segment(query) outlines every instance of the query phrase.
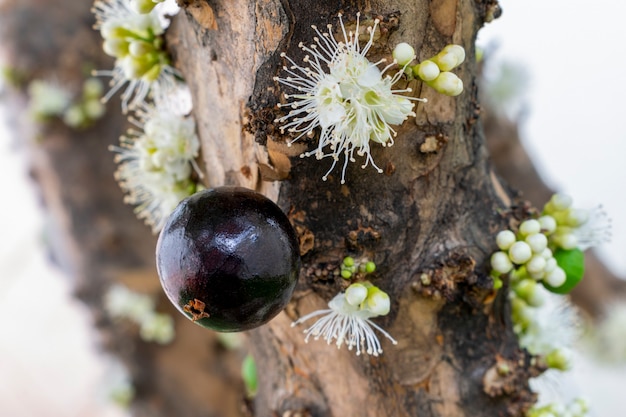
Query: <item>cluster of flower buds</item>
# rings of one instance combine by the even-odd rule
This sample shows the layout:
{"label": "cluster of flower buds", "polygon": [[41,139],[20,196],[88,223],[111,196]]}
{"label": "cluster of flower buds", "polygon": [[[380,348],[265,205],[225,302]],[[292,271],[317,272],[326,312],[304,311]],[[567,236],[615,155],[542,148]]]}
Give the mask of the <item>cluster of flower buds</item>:
{"label": "cluster of flower buds", "polygon": [[68,126],[76,128],[87,127],[96,120],[102,117],[105,113],[106,109],[101,100],[103,93],[103,85],[97,78],[88,78],[83,85],[81,97],[70,105],[64,113],[63,120]]}
{"label": "cluster of flower buds", "polygon": [[130,320],[138,325],[141,339],[148,342],[155,342],[161,344],[166,344],[171,342],[175,336],[174,321],[170,315],[156,312],[154,300],[148,295],[137,293],[122,285],[114,285],[108,291],[105,296],[104,301],[105,308],[109,315],[114,318],[120,318]]}
{"label": "cluster of flower buds", "polygon": [[511,301],[514,329],[520,340],[520,345],[535,355],[540,355],[549,368],[564,370],[571,368],[571,354],[568,347],[576,328],[577,316],[566,303],[555,309],[549,304],[556,304],[551,293],[568,294],[578,283],[584,274],[584,255],[582,250],[606,240],[609,235],[609,225],[604,212],[573,209],[571,197],[556,193],[545,206],[540,217],[523,221],[516,232],[505,230],[498,233],[495,239],[499,250],[490,257],[495,289],[503,285],[502,276],[509,276],[509,297]]}
{"label": "cluster of flower buds", "polygon": [[336,295],[328,304],[329,309],[318,310],[302,317],[292,324],[293,327],[314,317],[321,316],[312,326],[304,330],[306,343],[312,335],[315,340],[321,338],[331,345],[334,340],[338,348],[345,344],[349,350],[355,348],[357,356],[364,352],[370,355],[377,356],[382,353],[382,347],[373,329],[378,330],[394,344],[397,343],[387,332],[370,320],[370,318],[387,315],[390,310],[390,299],[387,293],[367,281],[352,284],[343,292]]}
{"label": "cluster of flower buds", "polygon": [[125,202],[136,206],[135,211],[139,218],[144,219],[146,224],[150,225],[155,233],[161,230],[167,218],[181,200],[196,192],[199,186],[193,178],[193,171],[202,176],[194,160],[199,155],[200,143],[195,130],[195,122],[193,118],[181,115],[173,96],[168,102],[162,102],[157,100],[154,105],[147,105],[137,109],[135,115],[139,118],[133,122],[142,131],[132,130],[121,138],[121,146],[110,148],[117,153],[115,160],[119,165],[115,175],[121,187],[126,193]]}
{"label": "cluster of flower buds", "polygon": [[[465,51],[463,47],[459,45],[449,44],[442,49],[438,54],[411,67],[407,67],[409,74],[422,80],[428,85],[440,93],[449,96],[458,96],[463,90],[463,84],[461,79],[455,73],[449,72],[465,61]],[[415,51],[408,43],[400,43],[394,48],[393,55],[395,61],[400,65],[406,67],[415,58]]]}
{"label": "cluster of flower buds", "polygon": [[491,265],[496,286],[501,286],[500,275],[513,272],[514,280],[518,283],[530,280],[541,281],[552,287],[559,287],[566,282],[566,273],[558,264],[548,244],[546,221],[550,217],[542,217],[538,219],[530,219],[521,223],[517,234],[510,230],[504,230],[498,233],[496,242],[500,250],[491,255]]}
{"label": "cluster of flower buds", "polygon": [[558,403],[553,403],[542,406],[534,407],[526,413],[526,417],[585,417],[588,415],[589,405],[585,399],[581,398],[577,398],[566,405]]}
{"label": "cluster of flower buds", "polygon": [[41,80],[33,80],[28,87],[30,115],[37,121],[46,121],[52,118],[60,118],[69,126],[74,128],[85,127],[101,117],[106,112],[101,100],[103,89],[102,84],[96,78],[89,78],[84,82],[81,96],[75,99],[70,91],[57,83]]}
{"label": "cluster of flower buds", "polygon": [[341,277],[345,279],[351,279],[353,275],[357,273],[365,275],[373,273],[376,269],[375,263],[366,259],[356,260],[352,257],[349,256],[344,258],[341,266],[340,273]]}
{"label": "cluster of flower buds", "polygon": [[572,207],[572,198],[563,194],[555,194],[544,207],[543,212],[543,218],[550,219],[550,230],[545,231],[549,237],[550,243],[555,247],[567,250],[577,249],[584,250],[590,247],[603,243],[609,240],[611,235],[610,231],[611,227],[610,220],[600,206],[591,210],[580,209]]}
{"label": "cluster of flower buds", "polygon": [[[99,30],[104,40],[103,49],[106,54],[116,58],[115,65],[112,71],[95,71],[94,75],[107,75],[112,77],[112,87],[103,100],[106,101],[123,86],[128,84],[126,90],[122,96],[122,108],[124,112],[134,106],[144,102],[152,87],[161,84],[169,85],[174,84],[178,74],[170,65],[170,59],[164,47],[164,41],[162,36],[165,29],[155,8],[146,13],[137,13],[131,6],[127,0],[96,0],[92,9],[96,17],[95,29]],[[145,2],[136,2],[136,8],[142,9]]]}

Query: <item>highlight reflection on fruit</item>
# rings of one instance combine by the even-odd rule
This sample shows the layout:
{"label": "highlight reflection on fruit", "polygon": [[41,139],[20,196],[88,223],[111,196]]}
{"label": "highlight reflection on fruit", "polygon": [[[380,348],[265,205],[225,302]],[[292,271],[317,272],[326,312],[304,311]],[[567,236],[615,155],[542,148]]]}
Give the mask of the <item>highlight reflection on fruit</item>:
{"label": "highlight reflection on fruit", "polygon": [[262,195],[244,188],[232,187],[222,187],[198,192],[182,201],[170,216],[159,237],[156,251],[157,267],[162,286],[169,299],[182,313],[201,326],[224,332],[242,331],[262,325],[278,314],[289,301],[297,281],[300,267],[299,245],[294,231],[286,216],[277,205]]}

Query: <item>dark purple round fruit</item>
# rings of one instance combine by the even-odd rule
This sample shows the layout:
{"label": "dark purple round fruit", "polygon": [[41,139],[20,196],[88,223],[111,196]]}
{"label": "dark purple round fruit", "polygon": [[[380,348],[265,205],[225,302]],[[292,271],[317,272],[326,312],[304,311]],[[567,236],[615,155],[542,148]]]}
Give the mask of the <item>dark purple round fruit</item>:
{"label": "dark purple round fruit", "polygon": [[299,245],[294,231],[286,216],[277,205],[262,195],[244,188],[232,187],[223,187],[201,191],[182,201],[170,216],[159,236],[156,252],[158,274],[165,292],[172,303],[185,315],[201,326],[224,332],[242,331],[262,325],[278,314],[289,301],[297,281],[300,267]]}

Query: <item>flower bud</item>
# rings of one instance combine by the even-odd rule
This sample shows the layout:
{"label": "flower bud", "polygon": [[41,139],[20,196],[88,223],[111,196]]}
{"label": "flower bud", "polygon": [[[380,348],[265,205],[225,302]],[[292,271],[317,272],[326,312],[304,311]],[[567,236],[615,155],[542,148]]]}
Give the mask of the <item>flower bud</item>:
{"label": "flower bud", "polygon": [[541,254],[547,248],[548,240],[544,234],[540,233],[538,233],[527,236],[525,240],[529,245],[535,254]]}
{"label": "flower bud", "polygon": [[512,231],[508,230],[503,230],[498,233],[496,237],[496,242],[498,246],[502,250],[506,250],[510,248],[517,240],[515,235]]}
{"label": "flower bud", "polygon": [[350,305],[355,306],[359,305],[366,299],[368,294],[368,290],[365,286],[361,284],[356,283],[351,285],[346,289],[345,296],[346,300]]}
{"label": "flower bud", "polygon": [[557,193],[553,195],[550,201],[555,209],[559,211],[565,210],[571,207],[573,200],[569,195]]}
{"label": "flower bud", "polygon": [[404,66],[411,62],[415,57],[415,51],[413,47],[407,43],[404,42],[397,44],[392,53],[393,58],[400,66]]}
{"label": "flower bud", "polygon": [[369,311],[378,316],[383,316],[389,313],[390,309],[390,299],[388,295],[383,291],[376,287],[370,287],[366,301],[366,307]]}
{"label": "flower bud", "polygon": [[441,72],[437,78],[429,83],[429,85],[439,92],[446,95],[451,96],[457,96],[462,93],[463,89],[463,83],[461,79],[455,74],[450,72]]}
{"label": "flower bud", "polygon": [[545,357],[545,361],[547,366],[552,369],[557,369],[563,371],[570,369],[572,365],[572,355],[570,351],[564,348],[557,348],[552,351]]}
{"label": "flower bud", "polygon": [[434,62],[430,60],[426,60],[415,66],[413,70],[414,75],[427,82],[435,80],[440,74],[439,68]]}
{"label": "flower bud", "polygon": [[527,271],[531,274],[538,274],[544,271],[545,265],[546,267],[546,262],[545,258],[544,258],[539,255],[535,255],[525,264]]}
{"label": "flower bud", "polygon": [[441,71],[449,71],[453,69],[459,65],[464,61],[465,57],[465,53],[464,48],[459,45],[447,45],[441,52],[431,59],[438,65],[438,66]]}
{"label": "flower bud", "polygon": [[555,288],[559,287],[565,283],[567,277],[565,271],[561,268],[557,266],[546,276],[544,280],[551,286]]}
{"label": "flower bud", "polygon": [[504,274],[508,273],[513,269],[513,265],[509,257],[505,252],[500,251],[494,253],[491,257],[491,266],[493,270],[499,273]]}
{"label": "flower bud", "polygon": [[552,216],[548,215],[541,216],[538,220],[541,226],[541,232],[547,235],[551,234],[556,230],[557,226],[556,220]]}
{"label": "flower bud", "polygon": [[536,234],[540,232],[541,228],[541,226],[538,220],[532,219],[530,219],[525,221],[520,224],[519,231],[521,234],[526,236]]}
{"label": "flower bud", "polygon": [[590,215],[589,211],[584,209],[571,209],[568,214],[568,225],[572,227],[577,227],[581,226],[589,221]]}
{"label": "flower bud", "polygon": [[530,246],[526,242],[518,241],[513,244],[509,250],[509,256],[512,262],[516,264],[521,265],[525,263],[530,259],[532,255],[532,251]]}

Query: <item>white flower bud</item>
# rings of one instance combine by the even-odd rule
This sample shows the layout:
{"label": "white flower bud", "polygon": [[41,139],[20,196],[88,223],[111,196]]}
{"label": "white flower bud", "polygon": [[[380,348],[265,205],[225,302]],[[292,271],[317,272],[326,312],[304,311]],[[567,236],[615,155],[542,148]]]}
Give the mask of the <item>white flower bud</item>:
{"label": "white flower bud", "polygon": [[547,249],[548,240],[546,236],[542,233],[539,233],[528,236],[525,240],[527,244],[528,243],[534,253],[538,254],[542,254],[545,249]]}
{"label": "white flower bud", "polygon": [[555,209],[561,211],[570,208],[573,202],[572,198],[569,195],[557,193],[552,196],[551,200],[550,200],[553,205]]}
{"label": "white flower bud", "polygon": [[431,86],[436,90],[441,93],[450,96],[457,96],[462,93],[463,89],[463,82],[456,74],[448,72],[441,72],[438,77],[429,84]]}
{"label": "white flower bud", "polygon": [[519,229],[520,233],[527,236],[539,233],[541,229],[541,226],[538,220],[533,219],[529,219],[521,223]]}
{"label": "white flower bud", "polygon": [[367,309],[376,316],[383,316],[389,313],[390,309],[390,299],[388,295],[383,291],[377,288],[373,289],[375,290],[370,289],[370,293],[367,298],[366,305]]}
{"label": "white flower bud", "polygon": [[428,82],[436,79],[440,75],[440,71],[438,66],[432,61],[427,60],[422,62],[418,66],[417,73],[416,75],[421,79]]}
{"label": "white flower bud", "polygon": [[393,58],[400,66],[404,66],[412,61],[415,57],[415,51],[413,47],[407,43],[404,42],[397,44],[392,53]]}
{"label": "white flower bud", "polygon": [[509,256],[512,262],[516,264],[521,265],[525,263],[530,259],[532,255],[532,251],[530,246],[526,242],[518,241],[513,244],[509,250]]}
{"label": "white flower bud", "polygon": [[553,270],[545,277],[545,281],[552,287],[557,288],[564,284],[566,280],[566,275],[565,271],[561,268],[557,266],[554,270]]}
{"label": "white flower bud", "polygon": [[367,288],[361,284],[356,283],[351,285],[346,289],[345,294],[346,301],[353,306],[358,306],[367,298],[368,292]]}
{"label": "white flower bud", "polygon": [[541,256],[547,260],[553,257],[553,253],[551,249],[547,248],[546,248],[541,252]]}
{"label": "white flower bud", "polygon": [[568,225],[573,227],[577,227],[581,226],[589,221],[590,215],[589,210],[581,209],[572,209],[568,215]]}
{"label": "white flower bud", "polygon": [[546,363],[549,368],[556,369],[563,371],[567,370],[571,368],[573,359],[572,354],[570,350],[565,348],[557,348],[550,352],[545,358]]}
{"label": "white flower bud", "polygon": [[544,272],[549,274],[550,273],[558,266],[558,264],[555,258],[551,257],[546,259],[546,263],[544,268]]}
{"label": "white flower bud", "polygon": [[490,260],[492,269],[498,273],[505,274],[509,272],[513,269],[513,265],[508,255],[504,252],[498,251],[500,252],[496,252],[492,255]]}
{"label": "white flower bud", "polygon": [[570,250],[576,248],[578,245],[578,239],[575,234],[569,233],[563,233],[554,237],[554,241],[557,245],[566,250]]}
{"label": "white flower bud", "polygon": [[544,269],[546,265],[546,260],[542,257],[539,255],[534,255],[526,264],[526,268],[529,273],[534,274],[538,274],[544,271]]}
{"label": "white flower bud", "polygon": [[527,301],[530,306],[537,307],[544,305],[548,297],[548,291],[541,285],[536,285],[533,291],[529,295]]}
{"label": "white flower bud", "polygon": [[538,281],[539,281],[543,280],[546,276],[545,270],[541,270],[543,271],[533,273],[529,273],[530,277],[535,280]]}
{"label": "white flower bud", "polygon": [[552,216],[548,215],[541,216],[538,220],[541,226],[541,231],[547,235],[551,234],[556,230],[557,226],[556,220]]}
{"label": "white flower bud", "polygon": [[515,235],[512,231],[508,230],[503,230],[498,233],[496,237],[496,242],[498,246],[502,250],[506,250],[510,248],[517,240]]}
{"label": "white flower bud", "polygon": [[446,46],[440,53],[436,55],[433,59],[439,67],[441,71],[449,71],[453,69],[459,65],[464,61],[465,57],[465,53],[464,48],[459,45],[451,45]]}

